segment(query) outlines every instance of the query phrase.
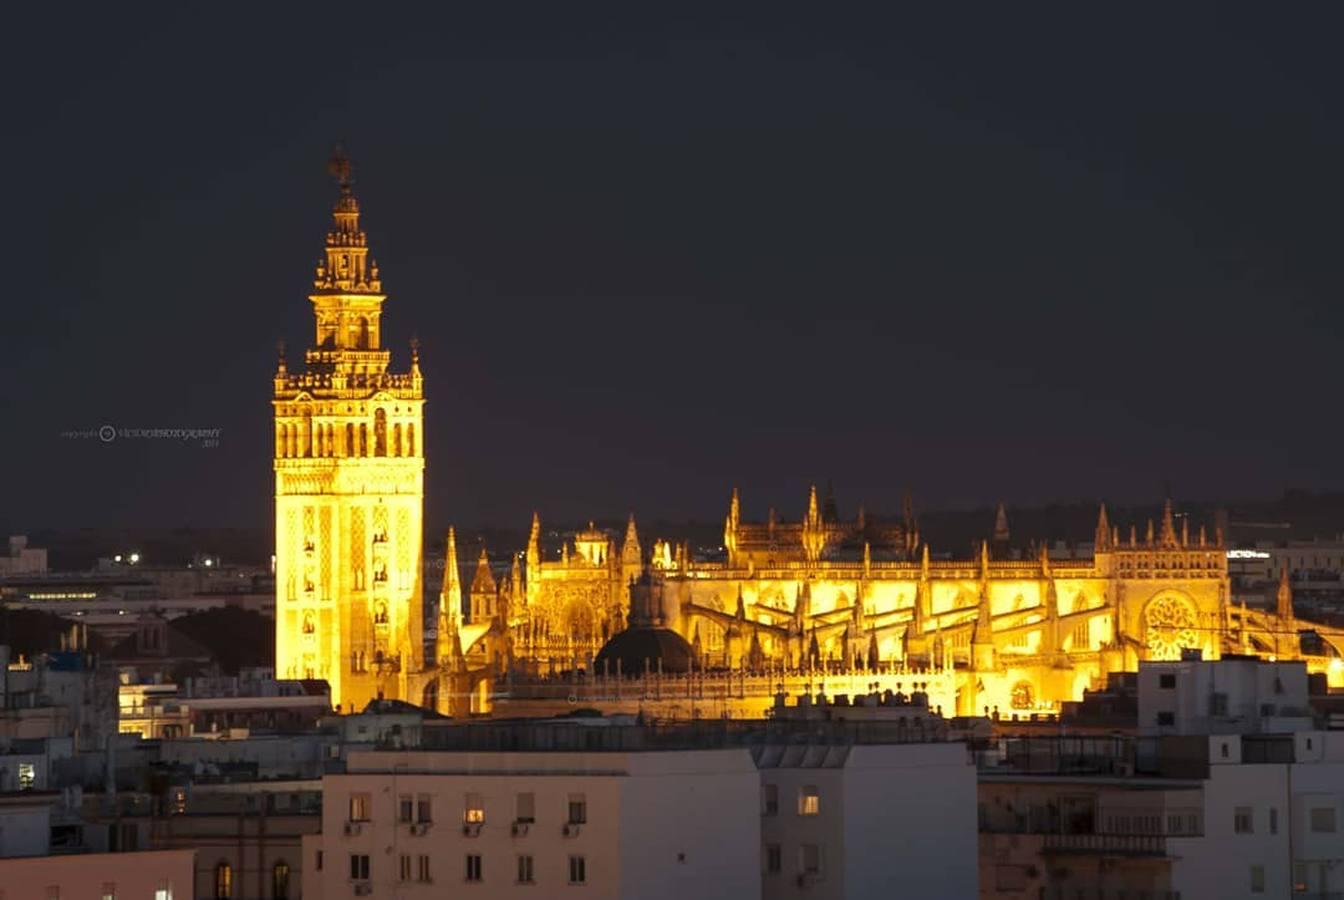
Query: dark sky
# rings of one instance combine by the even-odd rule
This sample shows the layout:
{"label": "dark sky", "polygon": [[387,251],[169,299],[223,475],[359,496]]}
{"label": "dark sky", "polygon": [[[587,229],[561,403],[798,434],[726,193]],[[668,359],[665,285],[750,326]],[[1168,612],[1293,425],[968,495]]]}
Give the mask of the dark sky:
{"label": "dark sky", "polygon": [[[379,6],[271,4],[252,14],[232,3],[151,10],[136,4],[6,14],[3,234],[5,250],[4,526],[270,524],[270,379],[279,338],[297,358],[312,336],[307,291],[335,193],[324,163],[337,139],[351,151],[370,241],[390,294],[384,322],[400,369],[411,334],[421,337],[427,385],[429,523],[523,525],[534,506],[550,519],[719,517],[736,482],[754,519],[770,504],[795,517],[809,481],[834,478],[843,508],[895,509],[906,485],[924,506],[1065,498],[1152,499],[1167,482],[1182,497],[1239,497],[1340,486],[1341,210],[1344,206],[1344,70],[1338,24],[1285,8],[1066,6],[1037,14],[1016,3],[963,7],[943,18],[896,3],[878,18],[813,4],[805,16],[658,17],[640,3],[580,18],[569,3],[440,5],[432,18],[408,18]],[[102,443],[61,434],[101,426],[221,428],[220,447],[145,440]]]}

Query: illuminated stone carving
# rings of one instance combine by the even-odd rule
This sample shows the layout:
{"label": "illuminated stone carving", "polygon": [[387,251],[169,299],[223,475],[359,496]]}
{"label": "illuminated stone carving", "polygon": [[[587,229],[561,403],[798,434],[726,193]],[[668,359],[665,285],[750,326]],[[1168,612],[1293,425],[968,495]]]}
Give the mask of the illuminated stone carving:
{"label": "illuminated stone carving", "polygon": [[1147,649],[1147,658],[1153,660],[1179,660],[1183,649],[1199,649],[1201,645],[1198,630],[1198,615],[1192,603],[1179,595],[1171,592],[1160,594],[1148,603],[1143,614],[1143,639]]}

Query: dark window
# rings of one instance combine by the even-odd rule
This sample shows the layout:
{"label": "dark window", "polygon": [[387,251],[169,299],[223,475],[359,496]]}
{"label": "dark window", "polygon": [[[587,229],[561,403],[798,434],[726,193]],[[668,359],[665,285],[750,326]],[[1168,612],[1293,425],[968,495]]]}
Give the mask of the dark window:
{"label": "dark window", "polygon": [[1163,689],[1174,689],[1176,686],[1176,677],[1175,673],[1163,673],[1159,675],[1159,687]]}
{"label": "dark window", "polygon": [[370,869],[369,856],[365,854],[352,854],[350,857],[350,878],[353,880],[368,880]]}
{"label": "dark window", "polygon": [[1157,724],[1160,726],[1173,726],[1175,723],[1175,717],[1173,712],[1167,711],[1157,713]]}

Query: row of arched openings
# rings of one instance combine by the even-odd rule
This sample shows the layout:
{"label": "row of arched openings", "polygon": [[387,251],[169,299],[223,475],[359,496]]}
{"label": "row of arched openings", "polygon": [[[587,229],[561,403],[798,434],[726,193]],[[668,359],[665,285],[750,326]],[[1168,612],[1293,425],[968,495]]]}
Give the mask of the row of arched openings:
{"label": "row of arched openings", "polygon": [[276,456],[282,458],[412,457],[416,455],[416,429],[414,423],[394,423],[388,428],[385,411],[379,408],[375,413],[371,443],[368,423],[346,423],[344,427],[331,423],[313,425],[309,420],[302,424],[277,423]]}

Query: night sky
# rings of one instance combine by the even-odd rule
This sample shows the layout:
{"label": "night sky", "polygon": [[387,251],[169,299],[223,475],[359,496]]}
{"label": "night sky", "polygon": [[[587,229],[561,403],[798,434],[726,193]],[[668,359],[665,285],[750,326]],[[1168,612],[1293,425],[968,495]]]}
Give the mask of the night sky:
{"label": "night sky", "polygon": [[[1339,247],[1344,196],[1344,70],[1337,23],[1266,5],[1246,17],[1221,8],[1063,6],[1037,14],[1011,3],[918,19],[904,3],[874,19],[818,3],[805,16],[655,17],[642,3],[580,18],[571,4],[441,4],[435,18],[404,18],[380,5],[140,7],[136,4],[7,13],[3,215],[6,271],[2,525],[9,528],[179,524],[269,527],[272,511],[270,395],[277,340],[287,341],[293,367],[312,338],[309,288],[336,192],[324,165],[337,140],[352,155],[365,224],[389,294],[384,321],[397,370],[408,366],[407,340],[420,336],[426,379],[429,525],[524,525],[533,507],[550,520],[720,517],[736,482],[750,518],[801,513],[808,482],[834,478],[842,509],[896,510],[907,485],[923,507],[1068,498],[1153,500],[1168,483],[1183,498],[1244,497],[1341,486],[1339,393],[1344,296]],[[64,436],[101,426],[221,428],[220,445]]]}

